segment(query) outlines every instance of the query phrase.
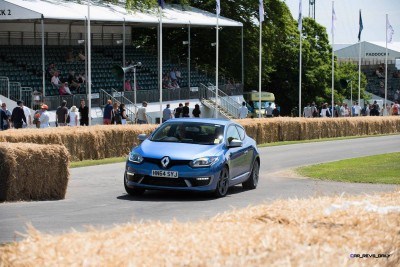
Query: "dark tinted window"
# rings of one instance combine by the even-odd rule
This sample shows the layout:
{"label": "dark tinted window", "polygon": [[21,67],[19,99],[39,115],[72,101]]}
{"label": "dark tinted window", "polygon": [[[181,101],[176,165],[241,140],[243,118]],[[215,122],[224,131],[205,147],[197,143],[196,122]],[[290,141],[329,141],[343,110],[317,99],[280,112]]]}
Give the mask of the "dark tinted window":
{"label": "dark tinted window", "polygon": [[229,126],[227,132],[227,136],[226,134],[228,142],[230,142],[234,139],[241,140],[241,139],[236,127],[234,125],[230,125],[232,126]]}
{"label": "dark tinted window", "polygon": [[245,135],[245,131],[242,127],[238,126],[236,126],[239,134],[240,136],[240,140],[244,140]]}

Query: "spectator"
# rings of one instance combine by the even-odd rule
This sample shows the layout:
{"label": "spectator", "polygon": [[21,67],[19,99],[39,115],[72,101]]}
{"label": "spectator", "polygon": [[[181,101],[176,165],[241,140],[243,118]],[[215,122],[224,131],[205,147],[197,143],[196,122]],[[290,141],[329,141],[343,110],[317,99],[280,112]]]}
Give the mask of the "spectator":
{"label": "spectator", "polygon": [[29,127],[32,123],[32,118],[31,113],[29,108],[24,105],[24,101],[21,100],[21,102],[23,106],[24,113],[27,121],[26,120],[26,124],[23,125],[23,128],[25,128]]}
{"label": "spectator", "polygon": [[49,65],[46,72],[47,78],[52,78],[57,70],[55,65],[56,64],[53,63],[49,64]]}
{"label": "spectator", "polygon": [[370,109],[370,116],[379,116],[380,114],[379,110],[379,106],[375,100],[374,103]]}
{"label": "spectator", "polygon": [[346,103],[342,106],[344,107],[344,112],[343,116],[345,117],[349,117],[350,115],[350,109],[349,109],[347,104]]}
{"label": "spectator", "polygon": [[70,89],[76,91],[78,93],[79,93],[81,84],[79,82],[77,76],[75,76],[75,73],[72,69],[69,73],[68,78],[68,84],[70,85]]}
{"label": "spectator", "polygon": [[56,126],[61,126],[59,127],[67,126],[68,108],[66,107],[67,101],[63,100],[60,106],[57,108],[56,113]]}
{"label": "spectator", "polygon": [[59,78],[59,72],[57,71],[55,71],[51,79],[51,82],[54,88],[58,89],[62,84]]}
{"label": "spectator", "polygon": [[395,102],[392,109],[392,115],[396,116],[399,115],[400,115],[400,106],[398,102],[399,101],[395,101]]}
{"label": "spectator", "polygon": [[78,79],[77,79],[80,84],[86,83],[85,82],[85,74],[84,73],[80,73],[78,76]]}
{"label": "spectator", "polygon": [[189,102],[185,102],[185,104],[182,108],[182,117],[190,117],[189,112],[190,112],[189,107]]}
{"label": "spectator", "polygon": [[360,107],[358,102],[355,102],[355,105],[353,107],[353,116],[358,117],[356,116],[360,116],[361,112],[361,107]]}
{"label": "spectator", "polygon": [[199,118],[201,113],[199,104],[195,104],[195,107],[193,111],[192,112],[193,117]]}
{"label": "spectator", "polygon": [[1,105],[1,110],[4,112],[5,116],[4,118],[3,116],[2,122],[3,120],[3,125],[2,129],[5,130],[9,129],[10,128],[11,112],[8,110],[5,102],[4,101]]}
{"label": "spectator", "polygon": [[27,123],[26,117],[23,109],[23,105],[22,101],[17,101],[17,105],[19,105],[13,109],[11,117],[11,120],[14,128],[17,129],[22,128],[24,122]]}
{"label": "spectator", "polygon": [[165,109],[163,111],[163,115],[162,122],[164,122],[172,118],[173,118],[172,112],[170,108],[170,104],[167,104]]}
{"label": "spectator", "polygon": [[6,130],[4,126],[4,121],[7,121],[7,117],[8,118],[4,110],[2,109],[0,109],[0,131]]}
{"label": "spectator", "polygon": [[62,84],[59,88],[59,94],[62,95],[72,95],[72,94],[68,86],[68,82],[66,82]]}
{"label": "spectator", "polygon": [[139,108],[136,115],[138,125],[139,124],[148,124],[147,115],[146,117],[146,112],[147,102],[145,101],[142,102],[142,107]]}
{"label": "spectator", "polygon": [[273,109],[271,105],[271,103],[269,103],[267,109],[266,107],[265,112],[267,118],[269,117],[270,119],[273,115],[272,114]]}
{"label": "spectator", "polygon": [[169,73],[170,77],[172,83],[176,81],[177,81],[177,77],[175,72],[176,70],[174,67],[172,70],[171,68],[170,75]]}
{"label": "spectator", "polygon": [[182,72],[178,69],[175,70],[175,75],[177,79],[178,85],[182,79],[181,73]]}
{"label": "spectator", "polygon": [[310,103],[307,103],[307,106],[304,107],[303,112],[303,117],[307,118],[311,118],[312,116],[311,106]]}
{"label": "spectator", "polygon": [[121,115],[121,124],[123,125],[127,124],[127,120],[128,118],[126,114],[125,104],[123,103],[121,103],[119,109],[119,111]]}
{"label": "spectator", "polygon": [[70,119],[69,126],[75,127],[73,126],[78,126],[79,114],[78,110],[76,106],[72,106],[69,113]]}
{"label": "spectator", "polygon": [[120,112],[119,105],[116,101],[113,105],[112,113],[111,118],[111,124],[122,124],[122,118]]}
{"label": "spectator", "polygon": [[125,86],[124,84],[125,90],[126,91],[132,91],[132,87],[131,84],[130,79],[126,79],[128,80],[125,80]]}
{"label": "spectator", "polygon": [[112,102],[111,100],[107,100],[107,104],[104,108],[103,117],[103,124],[105,125],[109,125],[111,124],[112,114],[113,109]]}
{"label": "spectator", "polygon": [[273,115],[273,117],[279,117],[280,115],[279,106],[277,105],[275,105],[275,107],[272,113]]}
{"label": "spectator", "polygon": [[49,122],[49,114],[47,110],[48,110],[48,106],[45,104],[44,103],[41,107],[41,111],[39,120],[40,122],[40,128],[46,128],[50,127]]}
{"label": "spectator", "polygon": [[80,122],[80,126],[88,126],[89,124],[89,112],[88,108],[85,104],[85,100],[81,98],[79,110]]}
{"label": "spectator", "polygon": [[318,117],[318,109],[315,104],[315,103],[314,101],[311,105],[311,109],[312,117]]}
{"label": "spectator", "polygon": [[82,50],[78,53],[78,60],[83,61],[87,60],[86,59],[86,58]]}
{"label": "spectator", "polygon": [[182,110],[183,104],[181,103],[180,102],[178,106],[174,111],[174,117],[176,118],[180,118],[182,114]]}
{"label": "spectator", "polygon": [[239,119],[243,119],[247,118],[247,116],[249,112],[248,108],[247,108],[245,100],[244,102],[243,100],[241,108],[239,110]]}
{"label": "spectator", "polygon": [[323,104],[323,107],[322,105],[320,116],[323,117],[331,117],[331,113],[329,109],[328,110],[328,106],[327,104]]}

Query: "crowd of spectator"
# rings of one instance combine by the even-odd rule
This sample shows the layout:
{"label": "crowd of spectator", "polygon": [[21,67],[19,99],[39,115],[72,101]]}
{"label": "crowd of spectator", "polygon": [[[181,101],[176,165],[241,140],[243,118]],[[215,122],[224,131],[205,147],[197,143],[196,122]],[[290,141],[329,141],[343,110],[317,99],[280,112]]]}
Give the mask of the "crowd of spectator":
{"label": "crowd of spectator", "polygon": [[176,68],[172,68],[169,73],[167,73],[163,75],[162,84],[162,88],[165,89],[176,89],[180,88],[180,83],[182,79],[181,72]]}
{"label": "crowd of spectator", "polygon": [[48,67],[46,72],[46,76],[51,82],[53,89],[58,91],[59,95],[70,95],[83,93],[82,86],[85,82],[85,73],[77,73],[73,70],[69,70],[67,77],[62,79],[61,72],[53,62]]}

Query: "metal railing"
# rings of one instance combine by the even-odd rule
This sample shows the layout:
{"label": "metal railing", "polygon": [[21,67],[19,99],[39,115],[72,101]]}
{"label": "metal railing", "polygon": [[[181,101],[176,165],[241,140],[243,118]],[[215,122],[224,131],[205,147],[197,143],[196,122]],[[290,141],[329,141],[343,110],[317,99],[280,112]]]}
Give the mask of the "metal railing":
{"label": "metal railing", "polygon": [[218,90],[218,100],[216,97],[215,86],[209,82],[208,86],[201,84],[200,91],[200,99],[208,99],[213,101],[213,102],[217,104],[213,106],[216,108],[221,108],[227,112],[227,113],[235,118],[239,118],[239,110],[241,107],[240,103],[237,102],[221,90]]}
{"label": "metal railing", "polygon": [[9,78],[7,77],[0,77],[0,95],[2,95],[8,98],[9,98],[10,92],[9,82]]}

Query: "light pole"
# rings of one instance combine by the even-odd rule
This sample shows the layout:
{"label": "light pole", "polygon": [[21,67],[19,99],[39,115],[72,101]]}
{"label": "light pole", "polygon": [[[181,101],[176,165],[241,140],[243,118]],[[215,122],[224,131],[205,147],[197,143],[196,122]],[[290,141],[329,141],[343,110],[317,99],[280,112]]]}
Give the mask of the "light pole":
{"label": "light pole", "polygon": [[137,87],[136,70],[137,68],[141,68],[142,64],[141,62],[137,62],[137,63],[133,65],[134,75],[134,96],[135,112],[136,112],[137,96]]}
{"label": "light pole", "polygon": [[190,38],[189,41],[182,41],[183,45],[188,45],[188,86],[190,92],[191,84],[191,76],[190,61],[191,63],[190,56]]}
{"label": "light pole", "polygon": [[352,118],[353,114],[353,109],[352,111],[353,107],[352,92],[352,79],[348,79],[350,80],[346,80],[348,84],[349,81],[351,86],[350,95],[350,115]]}

